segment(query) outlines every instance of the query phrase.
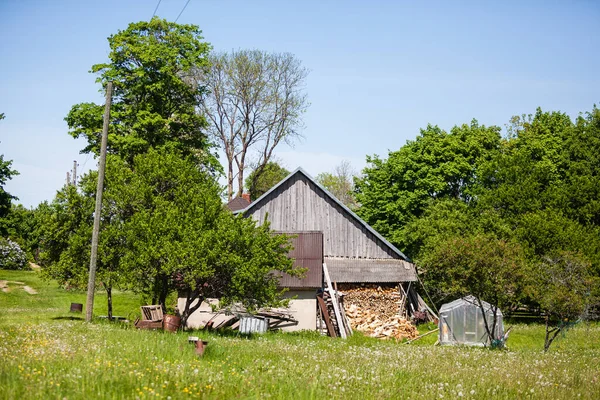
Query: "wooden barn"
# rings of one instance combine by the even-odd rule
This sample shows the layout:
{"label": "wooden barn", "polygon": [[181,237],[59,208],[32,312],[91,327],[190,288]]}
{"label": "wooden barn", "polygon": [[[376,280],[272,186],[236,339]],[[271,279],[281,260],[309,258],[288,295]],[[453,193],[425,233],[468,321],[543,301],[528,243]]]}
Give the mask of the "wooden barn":
{"label": "wooden barn", "polygon": [[[316,291],[323,287],[323,262],[327,266],[331,280],[337,284],[399,284],[417,281],[416,268],[405,255],[320,185],[300,167],[260,197],[242,209],[238,209],[242,202],[235,200],[232,211],[254,219],[260,225],[267,219],[274,231],[294,235],[292,242],[294,249],[289,256],[295,259],[295,265],[309,269],[304,280],[282,275],[281,286],[289,288],[288,296],[295,296],[290,305],[290,312],[298,322],[287,329],[292,330],[317,328],[317,306]],[[208,313],[202,320],[209,318]],[[195,318],[191,318],[192,325]]]}

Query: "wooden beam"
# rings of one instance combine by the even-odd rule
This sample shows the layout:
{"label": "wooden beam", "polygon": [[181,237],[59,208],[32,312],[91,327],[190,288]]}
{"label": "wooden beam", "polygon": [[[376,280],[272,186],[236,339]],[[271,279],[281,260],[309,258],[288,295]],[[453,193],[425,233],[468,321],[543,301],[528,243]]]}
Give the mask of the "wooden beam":
{"label": "wooden beam", "polygon": [[328,332],[331,337],[337,337],[335,330],[330,319],[326,304],[322,296],[323,295],[317,295],[317,299],[319,307],[327,328]]}
{"label": "wooden beam", "polygon": [[327,285],[327,289],[329,292],[332,302],[337,323],[340,332],[340,336],[344,339],[347,339],[345,324],[343,319],[342,319],[335,291],[333,289],[330,278],[326,263],[323,263],[323,269],[326,280]]}

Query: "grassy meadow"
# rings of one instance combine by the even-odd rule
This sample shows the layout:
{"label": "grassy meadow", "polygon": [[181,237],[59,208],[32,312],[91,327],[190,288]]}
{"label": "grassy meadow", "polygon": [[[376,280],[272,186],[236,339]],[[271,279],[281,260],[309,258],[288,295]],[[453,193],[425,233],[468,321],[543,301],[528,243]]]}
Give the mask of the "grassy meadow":
{"label": "grassy meadow", "polygon": [[[167,398],[175,399],[196,398],[244,398],[310,399],[317,398],[372,399],[496,398],[585,399],[600,398],[600,324],[581,324],[559,338],[547,354],[543,353],[543,326],[517,324],[510,335],[508,351],[492,351],[480,348],[434,347],[435,334],[409,345],[355,335],[346,341],[319,336],[315,333],[283,334],[272,333],[247,338],[233,333],[182,332],[175,334],[156,331],[137,331],[128,324],[108,322],[101,320],[89,325],[68,312],[70,302],[85,302],[85,293],[65,292],[54,283],[40,280],[38,272],[0,271],[0,280],[8,281],[8,292],[0,292],[0,398],[12,399]],[[114,297],[115,314],[127,316],[138,311],[141,300],[132,294],[116,293]],[[190,333],[210,342],[203,358],[197,357],[187,339]],[[105,297],[99,292],[96,299],[96,315],[106,314]],[[35,289],[38,294],[28,294],[17,281]]]}

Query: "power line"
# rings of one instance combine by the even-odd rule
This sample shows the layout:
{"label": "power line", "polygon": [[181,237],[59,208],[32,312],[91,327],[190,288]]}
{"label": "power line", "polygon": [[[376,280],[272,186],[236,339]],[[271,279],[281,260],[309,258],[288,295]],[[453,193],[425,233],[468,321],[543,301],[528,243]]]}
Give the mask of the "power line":
{"label": "power line", "polygon": [[187,0],[187,1],[183,8],[175,20],[175,24],[177,22],[179,18],[182,14],[191,0]]}
{"label": "power line", "polygon": [[155,16],[161,2],[161,0],[159,0],[157,5],[152,16],[152,18]]}

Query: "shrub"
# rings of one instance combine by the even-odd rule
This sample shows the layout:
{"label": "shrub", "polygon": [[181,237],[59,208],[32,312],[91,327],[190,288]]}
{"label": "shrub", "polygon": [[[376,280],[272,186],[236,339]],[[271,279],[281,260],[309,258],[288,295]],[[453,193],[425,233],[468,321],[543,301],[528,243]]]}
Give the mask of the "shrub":
{"label": "shrub", "polygon": [[17,270],[25,269],[27,265],[27,258],[25,252],[20,248],[18,244],[14,242],[9,239],[0,238],[0,269]]}

